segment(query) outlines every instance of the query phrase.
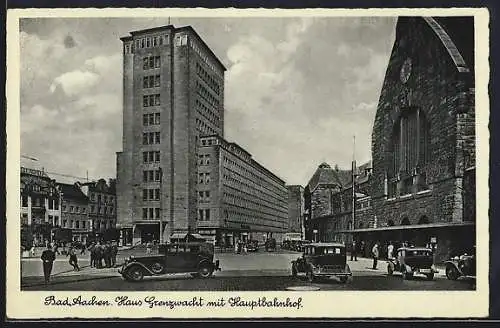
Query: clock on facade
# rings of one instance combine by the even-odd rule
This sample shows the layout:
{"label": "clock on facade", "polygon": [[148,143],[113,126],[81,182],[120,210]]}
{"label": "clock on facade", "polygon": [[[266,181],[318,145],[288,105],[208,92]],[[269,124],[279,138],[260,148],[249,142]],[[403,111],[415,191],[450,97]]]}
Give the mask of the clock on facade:
{"label": "clock on facade", "polygon": [[400,74],[400,78],[402,82],[402,83],[406,83],[408,80],[410,76],[412,67],[412,63],[410,58],[407,58],[404,62],[401,68]]}

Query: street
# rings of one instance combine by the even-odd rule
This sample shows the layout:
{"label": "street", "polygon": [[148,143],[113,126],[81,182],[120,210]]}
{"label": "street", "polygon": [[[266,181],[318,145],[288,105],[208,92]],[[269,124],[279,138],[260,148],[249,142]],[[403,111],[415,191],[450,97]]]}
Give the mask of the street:
{"label": "street", "polygon": [[[221,263],[222,271],[216,272],[213,277],[207,279],[193,278],[188,274],[179,274],[154,277],[146,277],[142,282],[132,283],[124,280],[118,273],[116,268],[97,269],[89,267],[88,256],[82,257],[79,262],[82,268],[80,272],[71,271],[66,257],[59,257],[54,264],[52,282],[48,285],[44,285],[40,260],[36,258],[22,260],[22,290],[30,290],[89,291],[93,290],[104,291],[148,291],[152,290],[171,291],[235,291],[298,290],[303,291],[322,290],[473,290],[473,285],[471,281],[464,280],[450,281],[444,275],[444,270],[440,269],[440,273],[435,276],[434,280],[428,281],[423,277],[416,276],[411,280],[403,280],[401,275],[387,276],[385,260],[379,262],[378,270],[371,270],[371,259],[361,258],[356,261],[348,261],[353,274],[352,280],[345,284],[338,282],[335,278],[308,283],[304,277],[292,278],[290,261],[299,257],[300,253],[284,251],[272,252],[261,251],[247,254],[221,253],[214,255]],[[130,251],[119,252],[118,263],[129,256]]]}

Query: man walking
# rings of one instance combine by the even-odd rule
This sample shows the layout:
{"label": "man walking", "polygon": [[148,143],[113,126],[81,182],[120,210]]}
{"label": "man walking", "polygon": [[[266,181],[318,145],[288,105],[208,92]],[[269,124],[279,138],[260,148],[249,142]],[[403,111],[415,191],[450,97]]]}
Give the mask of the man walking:
{"label": "man walking", "polygon": [[394,247],[391,241],[390,241],[388,246],[387,249],[387,255],[388,259],[392,259],[393,257]]}
{"label": "man walking", "polygon": [[53,265],[53,263],[55,260],[55,252],[51,249],[50,245],[49,245],[46,250],[42,252],[41,259],[42,260],[44,276],[45,280],[45,284],[48,284],[50,281],[50,277]]}
{"label": "man walking", "polygon": [[118,251],[118,247],[116,242],[113,242],[112,246],[111,247],[111,263],[112,267],[115,267],[116,265],[116,259]]}
{"label": "man walking", "polygon": [[379,256],[378,242],[376,242],[372,249],[373,262],[373,266],[372,268],[373,270],[377,270],[377,264]]}
{"label": "man walking", "polygon": [[78,261],[77,256],[75,251],[75,247],[71,246],[68,253],[69,257],[69,264],[73,266],[75,272],[76,271],[80,271],[80,269],[78,265]]}
{"label": "man walking", "polygon": [[355,240],[353,240],[351,247],[351,261],[353,261],[353,258],[356,262],[357,260],[357,245]]}

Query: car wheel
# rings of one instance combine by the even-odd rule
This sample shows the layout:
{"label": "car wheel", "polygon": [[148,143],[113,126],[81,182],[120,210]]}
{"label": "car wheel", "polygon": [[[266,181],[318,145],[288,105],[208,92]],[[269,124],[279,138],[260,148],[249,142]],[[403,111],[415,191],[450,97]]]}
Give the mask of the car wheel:
{"label": "car wheel", "polygon": [[144,277],[144,273],[143,269],[139,266],[136,265],[128,269],[125,273],[125,277],[129,279],[126,279],[134,282],[138,282],[141,281]]}
{"label": "car wheel", "polygon": [[458,271],[454,266],[450,265],[449,264],[446,268],[446,275],[449,280],[457,280],[459,276],[459,272]]}
{"label": "car wheel", "polygon": [[199,277],[206,278],[210,277],[211,276],[213,272],[212,268],[208,265],[201,265],[199,268],[197,273]]}
{"label": "car wheel", "polygon": [[292,277],[296,278],[297,276],[297,270],[295,265],[292,265]]}
{"label": "car wheel", "polygon": [[434,276],[434,273],[429,273],[426,275],[428,280],[433,280]]}
{"label": "car wheel", "polygon": [[314,283],[315,278],[313,273],[312,271],[308,271],[306,275],[308,281],[312,283],[313,281]]}
{"label": "car wheel", "polygon": [[341,283],[345,283],[343,284],[347,283],[348,279],[348,277],[346,276],[341,276],[339,279]]}
{"label": "car wheel", "polygon": [[394,272],[392,265],[390,264],[388,264],[387,269],[388,275],[391,276],[393,275],[393,270]]}

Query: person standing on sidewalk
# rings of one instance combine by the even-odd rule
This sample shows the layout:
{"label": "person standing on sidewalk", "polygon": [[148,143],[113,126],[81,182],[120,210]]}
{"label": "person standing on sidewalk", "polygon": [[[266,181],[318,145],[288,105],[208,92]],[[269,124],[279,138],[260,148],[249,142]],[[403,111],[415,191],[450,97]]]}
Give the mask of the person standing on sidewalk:
{"label": "person standing on sidewalk", "polygon": [[53,266],[53,262],[55,261],[55,253],[49,245],[46,250],[42,252],[41,258],[43,266],[43,268],[45,283],[46,284],[50,282],[50,277]]}
{"label": "person standing on sidewalk", "polygon": [[116,265],[116,259],[118,251],[118,247],[116,242],[113,242],[112,246],[111,247],[111,263],[112,267],[115,267]]}
{"label": "person standing on sidewalk", "polygon": [[80,271],[80,269],[78,265],[78,259],[76,254],[75,247],[71,246],[68,252],[69,258],[69,264],[73,266],[75,272],[76,271]]}
{"label": "person standing on sidewalk", "polygon": [[387,257],[388,259],[392,259],[393,257],[394,247],[391,241],[390,241],[388,246],[387,249]]}
{"label": "person standing on sidewalk", "polygon": [[372,249],[373,265],[372,269],[375,270],[377,270],[377,264],[379,256],[378,242],[376,242]]}
{"label": "person standing on sidewalk", "polygon": [[357,244],[355,240],[353,240],[351,247],[351,261],[353,261],[353,258],[356,262],[357,260]]}
{"label": "person standing on sidewalk", "polygon": [[146,252],[147,254],[151,254],[152,249],[152,245],[151,242],[148,241],[146,244]]}

